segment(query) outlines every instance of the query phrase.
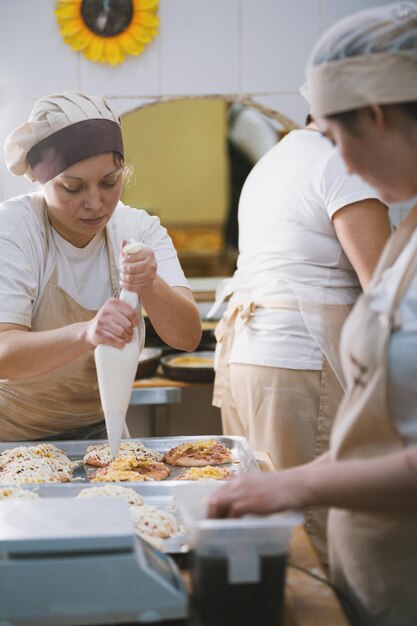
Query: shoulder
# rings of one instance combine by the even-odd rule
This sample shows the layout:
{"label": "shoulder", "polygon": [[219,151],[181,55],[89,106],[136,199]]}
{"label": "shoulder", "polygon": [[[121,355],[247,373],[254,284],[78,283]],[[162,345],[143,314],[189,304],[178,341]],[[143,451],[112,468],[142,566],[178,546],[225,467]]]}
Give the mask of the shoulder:
{"label": "shoulder", "polygon": [[0,226],[1,238],[23,243],[26,241],[33,241],[40,238],[43,239],[45,231],[44,222],[44,212],[42,195],[37,193],[14,197],[4,202],[0,203]]}
{"label": "shoulder", "polygon": [[337,148],[333,147],[331,153],[328,155],[323,172],[323,181],[334,188],[340,188],[344,193],[348,192],[358,194],[363,198],[373,198],[380,199],[379,193],[359,176],[349,172]]}

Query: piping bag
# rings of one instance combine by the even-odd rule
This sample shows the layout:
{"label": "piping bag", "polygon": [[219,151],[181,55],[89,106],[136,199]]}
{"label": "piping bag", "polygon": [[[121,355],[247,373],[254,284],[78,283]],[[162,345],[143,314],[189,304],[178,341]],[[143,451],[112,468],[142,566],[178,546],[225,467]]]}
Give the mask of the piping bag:
{"label": "piping bag", "polygon": [[[134,328],[132,340],[121,349],[108,345],[100,344],[95,349],[95,359],[101,403],[103,409],[109,442],[111,459],[113,460],[118,454],[121,440],[125,426],[126,415],[137,370],[140,354],[143,347],[145,336],[145,326],[142,316],[139,325]],[[120,300],[124,301],[137,311],[139,304],[139,299],[137,293],[122,289],[120,295]],[[123,254],[131,254],[139,252],[142,248],[142,244],[130,238],[122,249]]]}

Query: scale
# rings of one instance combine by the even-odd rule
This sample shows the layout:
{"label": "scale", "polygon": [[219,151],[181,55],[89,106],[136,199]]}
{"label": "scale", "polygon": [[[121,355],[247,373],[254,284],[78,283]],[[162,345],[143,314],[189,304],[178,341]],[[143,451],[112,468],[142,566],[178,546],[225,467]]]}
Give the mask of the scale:
{"label": "scale", "polygon": [[171,558],[161,553],[136,536],[127,503],[117,498],[78,499],[53,497],[26,501],[13,500],[1,502],[0,511],[0,626],[74,626],[92,624],[146,623],[185,618],[188,613],[188,599],[179,570]]}

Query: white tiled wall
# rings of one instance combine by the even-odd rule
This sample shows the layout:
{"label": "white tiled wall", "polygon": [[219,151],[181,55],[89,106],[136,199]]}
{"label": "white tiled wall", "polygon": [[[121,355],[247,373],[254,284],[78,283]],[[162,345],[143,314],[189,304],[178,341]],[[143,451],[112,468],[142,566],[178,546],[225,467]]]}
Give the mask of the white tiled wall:
{"label": "white tiled wall", "polygon": [[164,95],[234,93],[239,91],[239,49],[240,33],[239,12],[240,4],[239,0],[214,0],[206,1],[196,0],[162,0],[160,14],[161,24],[161,90]]}
{"label": "white tiled wall", "polygon": [[[48,93],[77,89],[90,93],[101,93],[110,98],[114,107],[122,113],[162,96],[214,94],[251,94],[262,104],[280,111],[302,125],[308,108],[298,92],[298,88],[304,79],[304,70],[308,54],[320,33],[331,24],[353,11],[381,4],[390,4],[388,0],[160,0],[160,33],[139,57],[130,57],[121,65],[114,67],[89,62],[63,42],[54,14],[55,0],[0,0],[1,13],[0,30],[0,145],[9,131],[25,120],[35,100]],[[29,184],[21,178],[13,178],[0,162],[0,200],[26,191]]]}
{"label": "white tiled wall", "polygon": [[303,80],[306,61],[309,53],[320,33],[319,23],[320,13],[320,3],[315,1],[287,0],[274,1],[268,0],[242,0],[241,55],[242,91],[249,93],[296,93]]}

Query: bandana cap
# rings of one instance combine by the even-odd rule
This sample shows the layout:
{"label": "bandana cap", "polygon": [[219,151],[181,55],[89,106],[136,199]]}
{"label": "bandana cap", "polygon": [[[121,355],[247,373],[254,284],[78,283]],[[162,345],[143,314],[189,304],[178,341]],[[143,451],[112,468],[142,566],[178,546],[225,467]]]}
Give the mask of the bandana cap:
{"label": "bandana cap", "polygon": [[32,181],[46,182],[77,162],[104,152],[117,151],[123,156],[123,144],[119,117],[110,107],[103,96],[89,96],[76,92],[66,92],[44,97],[36,102],[27,121],[7,136],[4,149],[6,164],[10,172],[17,176],[23,175]]}

